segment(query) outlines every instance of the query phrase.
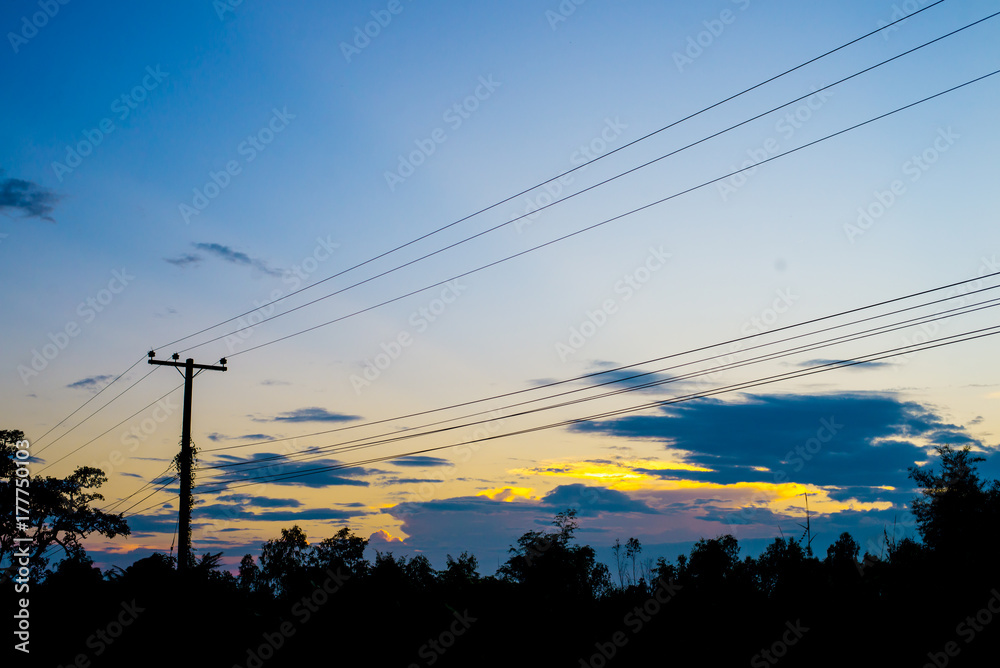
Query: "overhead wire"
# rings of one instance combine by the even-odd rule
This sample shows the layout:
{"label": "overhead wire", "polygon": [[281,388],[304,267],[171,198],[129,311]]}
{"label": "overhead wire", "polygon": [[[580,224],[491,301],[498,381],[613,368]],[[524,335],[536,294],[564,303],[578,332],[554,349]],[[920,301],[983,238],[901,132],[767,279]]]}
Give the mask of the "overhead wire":
{"label": "overhead wire", "polygon": [[[640,405],[523,429],[517,431],[454,443],[376,457],[363,460],[268,476],[264,476],[249,482],[230,481],[202,483],[199,493],[214,493],[224,488],[230,490],[255,485],[289,480],[329,471],[338,470],[434,452],[461,446],[474,444],[587,422],[593,422],[598,420],[735,391],[739,391],[845,367],[874,362],[880,360],[1000,334],[1000,324],[921,343],[915,343],[835,362],[831,362],[795,371],[769,376],[764,378],[664,400],[644,403]],[[206,492],[205,487],[214,487],[220,488]]]}
{"label": "overhead wire", "polygon": [[[1000,297],[969,305],[965,305],[940,313],[926,315],[832,338],[825,341],[810,343],[786,350],[780,350],[737,362],[730,362],[685,374],[616,389],[599,394],[548,405],[504,416],[504,420],[569,406],[692,379],[763,362],[767,362],[844,343],[852,342],[867,338],[1000,306]],[[200,467],[201,470],[230,469],[241,466],[252,466],[242,472],[272,468],[268,465],[254,466],[268,461],[300,461],[327,456],[333,453],[366,448],[475,426],[493,420],[485,419],[426,432],[378,435],[356,440],[365,441],[375,438],[382,440],[347,446],[352,441],[313,448],[307,451]],[[628,378],[611,380],[601,385],[616,384],[639,377],[652,375],[698,364],[711,358],[705,358],[643,373]],[[544,397],[497,409],[501,411],[520,405],[546,400],[555,397]],[[850,326],[858,323],[847,323],[838,327]],[[421,429],[431,425],[423,425],[413,429]],[[756,348],[774,344],[762,344]]]}
{"label": "overhead wire", "polygon": [[[973,282],[997,276],[1000,272],[993,272],[976,278],[948,284],[859,307],[756,333],[650,359],[504,393],[445,406],[377,420],[283,438],[260,440],[203,450],[203,452],[217,452],[269,444],[350,430],[412,418],[541,390],[634,368],[677,357],[700,352],[727,345],[741,344],[750,340],[852,314]],[[939,299],[861,319],[847,325],[860,323],[952,300],[960,297],[950,296]],[[769,343],[744,349],[748,350],[809,336],[845,326],[835,325],[818,330],[792,336]],[[967,291],[962,297],[997,289],[998,285]],[[609,383],[602,383],[550,396],[559,396],[600,386]],[[441,421],[441,423],[487,413],[491,411],[481,411],[463,417]],[[632,379],[646,374],[638,374],[625,379]]]}
{"label": "overhead wire", "polygon": [[168,348],[193,337],[253,313],[263,307],[270,306],[396,252],[515,199],[547,184],[562,178],[602,160],[746,94],[892,27],[904,20],[911,18],[944,2],[944,0],[937,1],[843,44],[727,97],[634,140],[525,189],[441,227],[431,231],[314,283],[272,300],[254,308],[183,337],[165,344],[160,348]]}
{"label": "overhead wire", "polygon": [[[493,226],[406,262],[274,315],[267,316],[252,325],[256,327],[280,318],[398,271],[507,226],[525,218],[551,208],[671,157],[791,105],[834,87],[956,34],[998,16],[1000,11],[990,15],[910,49],[827,85],[814,89],[809,92],[700,139],[582,189],[504,222]],[[235,335],[248,328],[244,326],[193,345],[179,352],[186,352]],[[745,168],[753,169],[756,165]]]}
{"label": "overhead wire", "polygon": [[[230,354],[229,358],[248,353],[348,319],[448,283],[477,273],[608,224],[634,214],[659,205],[689,193],[787,156],[898,113],[981,81],[1000,73],[1000,69],[988,73],[864,121],[799,146],[763,159],[756,163],[747,167],[741,168],[633,209],[572,232],[445,279],[356,311]],[[205,345],[210,342],[205,342],[194,347]]]}

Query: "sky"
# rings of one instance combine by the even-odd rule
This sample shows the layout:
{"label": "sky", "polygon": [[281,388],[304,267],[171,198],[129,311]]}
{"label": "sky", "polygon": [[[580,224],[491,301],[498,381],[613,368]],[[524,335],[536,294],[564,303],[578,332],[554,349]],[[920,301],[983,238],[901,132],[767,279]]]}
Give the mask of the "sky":
{"label": "sky", "polygon": [[[825,339],[994,299],[1000,268],[995,113],[1000,97],[996,71],[999,16],[902,55],[1000,10],[1000,3],[975,0],[813,3],[782,1],[513,0],[505,3],[341,2],[60,3],[16,1],[1,9],[0,274],[4,312],[0,389],[5,429],[22,429],[33,445],[35,474],[65,476],[81,465],[105,470],[105,508],[127,513],[130,537],[85,542],[98,565],[124,565],[174,543],[178,487],[163,477],[178,449],[183,396],[175,369],[146,364],[147,350],[211,365],[226,357],[227,371],[204,371],[194,382],[193,439],[198,450],[194,539],[196,553],[224,551],[228,566],[295,523],[317,541],[347,525],[379,551],[443,561],[468,549],[491,574],[521,533],[547,528],[558,511],[578,509],[581,539],[608,560],[614,539],[639,538],[644,557],[673,559],[698,540],[732,532],[751,555],[778,536],[800,536],[807,503],[819,554],[845,530],[876,555],[884,532],[915,537],[909,467],[936,463],[935,446],[973,447],[986,477],[998,477],[999,384],[995,337],[961,341],[962,334],[998,325],[991,307],[818,347]],[[845,359],[936,341],[946,345],[837,369]],[[922,297],[799,327],[817,318],[965,281]],[[815,367],[826,371],[762,385],[754,381]],[[888,311],[942,298],[949,300],[895,316]],[[808,62],[906,16],[905,20],[812,62]]]}

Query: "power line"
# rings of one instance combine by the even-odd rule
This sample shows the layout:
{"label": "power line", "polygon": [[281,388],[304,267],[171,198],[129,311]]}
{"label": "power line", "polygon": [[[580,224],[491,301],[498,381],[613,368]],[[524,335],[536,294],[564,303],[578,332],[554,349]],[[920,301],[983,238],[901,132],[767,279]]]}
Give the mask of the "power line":
{"label": "power line", "polygon": [[[113,430],[130,420],[165,398],[184,385],[182,383],[129,416],[110,428],[83,444],[42,468],[39,473],[62,461],[71,455],[102,437]],[[149,373],[142,377],[144,379]]]}
{"label": "power line", "polygon": [[[541,390],[638,367],[727,345],[735,344],[837,318],[973,282],[1000,275],[999,271],[973,279],[968,279],[831,314],[733,339],[723,341],[663,356],[531,387],[441,407],[373,421],[284,438],[256,441],[202,450],[207,453],[257,446],[349,430],[412,418]],[[832,326],[744,349],[751,350],[768,345],[785,342],[850,325],[864,322],[952,300],[958,296],[947,297],[865,318],[849,323]],[[999,285],[966,292],[963,297],[1000,288]],[[608,384],[602,383],[597,385],[551,396],[558,396]],[[482,411],[458,419],[483,414],[490,411]],[[648,374],[637,374],[623,380],[633,379]],[[452,421],[445,420],[435,424]]]}
{"label": "power line", "polygon": [[[633,173],[750,123],[781,109],[811,97],[821,92],[839,85],[928,46],[998,16],[1000,11],[988,16],[843,78],[723,129],[665,154],[540,207],[534,210],[493,226],[438,249],[354,283],[264,319],[253,325],[255,327],[285,316],[393,273],[505,227],[522,219],[563,203]],[[234,335],[247,327],[243,327],[215,337],[180,351],[185,352]],[[752,169],[755,165],[746,169]]]}
{"label": "power line", "polygon": [[[347,319],[476,273],[605,225],[708,186],[759,166],[787,156],[864,126],[996,75],[1000,70],[994,71],[867,120],[838,131],[803,145],[764,159],[752,165],[736,170],[599,222],[516,253],[423,287],[348,314],[230,354],[231,358],[286,340]],[[186,349],[191,350],[228,336],[224,335]],[[275,317],[263,319],[259,325]]]}
{"label": "power line", "polygon": [[[806,352],[810,352],[834,345],[856,341],[866,338],[1000,306],[1000,297],[975,304],[961,306],[942,313],[922,316],[832,338],[827,340],[769,353],[742,361],[722,364],[686,374],[617,389],[596,395],[544,406],[504,416],[509,419],[586,402],[691,379]],[[383,434],[332,445],[316,447],[304,452],[281,455],[203,467],[202,470],[222,469],[253,465],[268,461],[299,461],[321,457],[332,453],[359,449],[471,427],[492,420],[485,419],[472,422],[415,434]],[[622,383],[628,380],[698,364],[711,358],[704,358],[625,378],[609,381],[601,385]],[[555,395],[495,409],[503,410],[560,396]],[[344,447],[359,441],[365,441],[374,438],[383,438],[381,440]],[[252,471],[270,467],[265,465],[241,470]],[[811,332],[794,338],[813,335],[819,332]],[[754,348],[770,346],[775,343],[766,343]],[[837,328],[853,325],[858,323],[847,323]],[[434,424],[413,428],[421,429]],[[574,390],[563,394],[581,391]]]}
{"label": "power line", "polygon": [[387,256],[515,199],[551,182],[560,179],[698,116],[835,53],[866,39],[907,19],[941,4],[945,0],[938,1],[839,46],[697,111],[621,146],[530,187],[398,246],[309,285],[282,296],[252,310],[242,313],[159,347],[168,348],[200,334],[253,313],[261,307],[272,305]]}
{"label": "power line", "polygon": [[[32,442],[37,445],[42,440],[50,433],[82,409],[130,371],[136,366],[143,361],[144,358],[140,358],[127,369],[106,385],[89,399],[47,431],[39,438]],[[46,448],[41,448],[40,452]]]}
{"label": "power line", "polygon": [[515,436],[617,416],[735,391],[743,390],[850,366],[878,361],[884,359],[1000,334],[1000,324],[992,327],[978,329],[920,344],[912,344],[840,361],[828,363],[764,378],[664,400],[651,402],[631,407],[524,429],[514,432],[477,439],[372,458],[364,460],[327,466],[284,474],[279,474],[240,484],[234,484],[230,481],[204,483],[201,487],[214,486],[231,490],[248,486],[293,479],[327,471],[338,470],[427,453],[477,443]]}
{"label": "power line", "polygon": [[[146,374],[102,406],[48,444],[39,449],[35,454],[40,454],[71,432],[87,421],[147,377],[149,373]],[[125,371],[103,388],[86,402],[61,421],[56,426],[61,424],[96,398],[118,380],[134,368],[139,362],[133,364]],[[43,437],[52,431],[56,427],[52,427]]]}

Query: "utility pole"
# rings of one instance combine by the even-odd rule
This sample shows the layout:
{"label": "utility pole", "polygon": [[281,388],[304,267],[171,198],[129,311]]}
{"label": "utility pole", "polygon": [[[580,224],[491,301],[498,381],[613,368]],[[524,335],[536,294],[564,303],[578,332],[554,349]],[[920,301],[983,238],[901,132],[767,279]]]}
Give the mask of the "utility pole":
{"label": "utility pole", "polygon": [[219,366],[195,364],[191,357],[180,363],[178,354],[174,353],[171,361],[154,360],[155,351],[148,352],[149,364],[171,366],[184,369],[183,375],[185,379],[182,427],[182,440],[179,461],[180,486],[178,544],[178,571],[187,571],[191,561],[191,512],[193,507],[192,480],[193,452],[191,446],[191,424],[193,379],[197,374],[193,371],[214,370],[226,371],[226,359],[222,358]]}

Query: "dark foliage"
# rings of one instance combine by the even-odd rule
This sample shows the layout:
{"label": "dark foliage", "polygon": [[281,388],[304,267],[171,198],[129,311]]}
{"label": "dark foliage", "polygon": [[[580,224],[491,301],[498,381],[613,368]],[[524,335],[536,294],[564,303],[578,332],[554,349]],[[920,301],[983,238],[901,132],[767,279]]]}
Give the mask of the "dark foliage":
{"label": "dark foliage", "polygon": [[[314,542],[296,525],[263,544],[260,557],[244,556],[235,575],[219,568],[221,553],[203,554],[189,573],[178,573],[174,558],[158,554],[101,574],[82,550],[73,551],[32,590],[33,664],[71,666],[82,656],[91,666],[174,665],[253,667],[349,664],[380,666],[635,666],[668,665],[743,666],[993,665],[1000,643],[1000,568],[984,557],[994,555],[997,484],[980,481],[969,451],[941,449],[940,471],[913,471],[922,491],[913,508],[924,542],[887,537],[880,556],[864,555],[853,537],[844,532],[827,548],[823,560],[810,556],[800,540],[777,538],[756,558],[741,555],[740,543],[731,534],[701,540],[675,560],[641,561],[642,547],[636,539],[620,542],[616,585],[590,546],[577,543],[579,522],[573,509],[557,514],[551,531],[528,531],[518,538],[496,576],[481,576],[473,554],[450,555],[440,572],[422,555],[409,557],[377,552],[372,563],[364,558],[367,541],[345,528]],[[977,555],[973,560],[955,561],[961,553]]]}

